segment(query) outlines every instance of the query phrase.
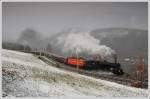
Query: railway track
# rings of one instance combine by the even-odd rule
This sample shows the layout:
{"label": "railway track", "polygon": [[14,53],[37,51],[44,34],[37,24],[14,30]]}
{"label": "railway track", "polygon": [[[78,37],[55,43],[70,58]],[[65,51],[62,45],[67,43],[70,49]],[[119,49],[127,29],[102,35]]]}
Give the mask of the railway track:
{"label": "railway track", "polygon": [[[132,79],[126,79],[119,76],[113,75],[104,74],[100,74],[96,72],[92,72],[85,70],[83,70],[71,67],[63,63],[58,62],[53,59],[53,55],[55,55],[51,53],[47,53],[34,51],[35,52],[28,52],[30,53],[34,53],[32,54],[38,55],[39,58],[48,64],[55,67],[70,71],[75,72],[80,74],[85,75],[96,78],[109,81],[114,82],[125,85],[130,86],[131,86],[131,83],[135,81]],[[142,86],[143,84],[142,88],[146,88],[147,90],[148,86],[148,81],[146,80],[147,81],[143,81]]]}
{"label": "railway track", "polygon": [[[130,86],[133,81],[134,83],[134,80],[121,78],[122,77],[118,77],[114,75],[100,74],[92,72],[90,72],[86,70],[77,69],[72,67],[70,67],[62,63],[57,62],[53,60],[53,61],[49,59],[44,56],[40,56],[39,58],[50,65],[54,66],[55,67],[60,68],[71,71],[84,75],[85,75],[96,78],[106,80],[113,82],[115,82],[121,84]],[[143,86],[144,84],[143,88],[147,88],[148,86],[146,82],[143,82]]]}

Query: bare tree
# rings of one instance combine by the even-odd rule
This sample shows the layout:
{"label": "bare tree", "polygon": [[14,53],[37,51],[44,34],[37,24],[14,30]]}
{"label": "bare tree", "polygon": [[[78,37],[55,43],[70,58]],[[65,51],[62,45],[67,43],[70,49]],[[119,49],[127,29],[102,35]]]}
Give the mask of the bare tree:
{"label": "bare tree", "polygon": [[137,60],[136,63],[136,80],[137,81],[133,82],[132,86],[137,87],[142,87],[143,85],[144,78],[145,72],[145,65],[144,58],[140,56]]}
{"label": "bare tree", "polygon": [[137,80],[143,81],[144,76],[145,68],[144,58],[140,57],[139,58],[137,62],[136,68]]}

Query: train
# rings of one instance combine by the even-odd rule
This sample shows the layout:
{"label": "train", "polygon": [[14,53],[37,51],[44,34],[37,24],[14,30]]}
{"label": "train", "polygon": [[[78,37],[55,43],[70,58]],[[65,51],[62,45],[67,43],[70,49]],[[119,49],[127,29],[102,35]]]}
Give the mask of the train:
{"label": "train", "polygon": [[118,64],[116,61],[113,63],[105,61],[91,60],[87,60],[83,58],[69,57],[63,58],[65,57],[52,56],[52,60],[53,58],[54,60],[59,62],[62,63],[66,64],[66,65],[74,67],[79,69],[90,70],[97,70],[101,69],[99,70],[109,71],[113,73],[114,74],[119,75],[123,75],[124,73],[122,69],[121,70],[121,66],[119,62]]}

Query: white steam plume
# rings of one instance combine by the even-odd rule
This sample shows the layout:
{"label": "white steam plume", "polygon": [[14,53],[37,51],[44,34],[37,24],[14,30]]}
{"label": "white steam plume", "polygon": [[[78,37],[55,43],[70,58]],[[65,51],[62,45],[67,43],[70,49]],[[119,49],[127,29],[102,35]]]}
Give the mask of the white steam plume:
{"label": "white steam plume", "polygon": [[75,52],[78,48],[78,53],[85,53],[89,55],[97,55],[101,56],[102,60],[103,59],[106,57],[108,57],[112,55],[113,54],[115,54],[115,51],[105,45],[101,45],[101,44],[100,40],[97,39],[90,35],[89,31],[88,33],[70,33],[66,36],[62,37],[59,37],[57,40],[59,41],[56,43],[61,44],[63,45],[62,52],[64,53],[68,53],[70,52],[75,53]]}

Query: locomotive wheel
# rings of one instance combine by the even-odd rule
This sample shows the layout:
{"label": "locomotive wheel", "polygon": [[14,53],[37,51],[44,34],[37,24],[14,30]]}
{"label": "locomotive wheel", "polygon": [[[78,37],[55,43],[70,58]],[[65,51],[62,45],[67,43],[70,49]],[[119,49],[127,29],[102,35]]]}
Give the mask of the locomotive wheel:
{"label": "locomotive wheel", "polygon": [[116,70],[115,69],[111,72],[117,75],[123,75],[124,73],[122,69]]}

